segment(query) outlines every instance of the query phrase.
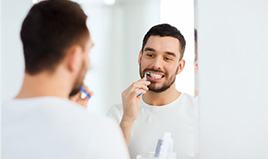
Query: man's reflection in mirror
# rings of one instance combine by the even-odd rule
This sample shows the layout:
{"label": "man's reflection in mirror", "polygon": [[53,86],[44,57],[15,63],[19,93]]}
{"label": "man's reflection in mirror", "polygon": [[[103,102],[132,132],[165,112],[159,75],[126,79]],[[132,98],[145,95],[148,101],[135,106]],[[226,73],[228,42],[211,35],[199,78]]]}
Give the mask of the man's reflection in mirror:
{"label": "man's reflection in mirror", "polygon": [[186,44],[185,38],[177,28],[168,24],[159,24],[151,28],[144,37],[138,59],[139,67],[139,71],[141,79],[133,82],[131,85],[122,92],[122,104],[112,107],[108,114],[108,115],[116,120],[120,125],[126,141],[127,142],[132,159],[135,159],[138,154],[155,153],[158,140],[166,133],[170,133],[173,140],[173,145],[169,151],[176,155],[179,158],[189,159],[196,158],[197,152],[197,116],[197,107],[195,98],[179,90],[177,90],[175,84],[176,76],[180,74],[183,70],[185,65],[185,61],[183,57]]}

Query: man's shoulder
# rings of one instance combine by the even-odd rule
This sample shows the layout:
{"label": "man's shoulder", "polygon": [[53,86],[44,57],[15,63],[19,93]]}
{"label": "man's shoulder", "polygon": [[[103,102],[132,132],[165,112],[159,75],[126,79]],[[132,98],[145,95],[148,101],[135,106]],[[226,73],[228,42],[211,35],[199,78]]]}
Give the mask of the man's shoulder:
{"label": "man's shoulder", "polygon": [[187,103],[189,104],[187,105],[191,105],[196,106],[197,105],[198,97],[197,96],[193,96],[187,93],[182,93],[182,97],[180,98],[182,98],[182,102]]}
{"label": "man's shoulder", "polygon": [[116,104],[112,106],[111,107],[107,113],[107,116],[112,119],[117,123],[120,123],[123,113],[123,105],[121,104]]}
{"label": "man's shoulder", "polygon": [[[76,122],[77,126],[81,125],[89,125],[93,126],[97,124],[95,123],[102,124],[108,123],[110,126],[111,121],[104,115],[94,112],[88,110],[82,106],[66,99],[57,98],[53,97],[40,97],[42,98],[24,99],[14,99],[7,101],[2,104],[2,110],[5,114],[4,117],[8,120],[12,118],[19,118],[22,116],[28,117],[26,119],[36,118],[40,120],[43,118],[49,120],[55,120],[59,122],[63,122],[71,124]],[[37,117],[41,112],[42,116]]]}
{"label": "man's shoulder", "polygon": [[182,93],[182,95],[183,97],[188,99],[189,100],[194,100],[198,97],[188,94],[189,93]]}
{"label": "man's shoulder", "polygon": [[110,111],[123,111],[123,105],[121,104],[115,104],[112,106],[111,107],[109,110]]}
{"label": "man's shoulder", "polygon": [[198,98],[197,96],[193,96],[186,93],[183,93],[183,96],[182,103],[184,106],[185,110],[188,110],[185,112],[187,112],[192,115],[192,116],[196,118],[197,116],[198,118],[198,113],[199,109],[198,104]]}

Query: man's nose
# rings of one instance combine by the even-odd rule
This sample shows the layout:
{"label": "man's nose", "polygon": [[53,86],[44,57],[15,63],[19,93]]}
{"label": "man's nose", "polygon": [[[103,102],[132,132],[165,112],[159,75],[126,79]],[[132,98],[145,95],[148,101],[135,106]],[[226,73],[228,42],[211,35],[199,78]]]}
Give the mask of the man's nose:
{"label": "man's nose", "polygon": [[161,70],[162,66],[162,62],[163,62],[161,58],[155,58],[153,61],[152,65],[153,69],[157,70]]}

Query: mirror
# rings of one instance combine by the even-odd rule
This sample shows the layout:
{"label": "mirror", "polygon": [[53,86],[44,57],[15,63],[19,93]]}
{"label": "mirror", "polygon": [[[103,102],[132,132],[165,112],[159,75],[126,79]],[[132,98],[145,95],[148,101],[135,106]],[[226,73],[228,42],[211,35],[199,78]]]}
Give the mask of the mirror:
{"label": "mirror", "polygon": [[[195,96],[198,94],[197,83],[198,85],[198,77],[197,48],[197,31],[195,30],[194,7],[194,1],[184,0],[117,0],[112,3],[105,3],[105,1],[79,1],[88,15],[88,23],[90,27],[95,46],[91,53],[92,68],[86,77],[85,82],[94,93],[88,108],[100,112],[105,113],[115,104],[121,104],[121,93],[133,82],[139,79],[139,70],[138,57],[142,44],[143,37],[152,26],[162,23],[168,23],[178,28],[184,36],[186,40],[186,48],[184,54],[184,59],[186,62],[184,70],[176,76],[176,86],[179,91]],[[172,119],[170,120],[164,117],[161,119],[151,119],[150,115],[147,115],[145,109],[142,116],[135,121],[136,123],[131,130],[133,133],[129,142],[127,141],[131,158],[133,159],[141,157],[150,151],[154,150],[158,139],[162,136],[164,131],[170,131],[174,141],[174,150],[178,158],[182,158],[186,159],[195,158],[198,152],[197,143],[198,129],[195,124],[185,124],[186,114],[174,113],[168,112]],[[114,119],[118,119],[117,122],[121,121],[119,117],[111,113]],[[180,127],[174,126],[175,121],[179,124],[186,125]],[[173,119],[173,116],[184,116],[180,121],[177,117]],[[156,130],[154,125],[160,123],[159,129]],[[187,122],[193,122],[191,116]],[[163,120],[162,126],[159,120]],[[145,124],[149,124],[146,126],[141,126]],[[124,135],[126,134],[122,128]],[[191,107],[191,105],[184,104]]]}
{"label": "mirror", "polygon": [[89,1],[83,0],[77,0],[77,2],[81,4],[88,16],[88,23],[95,45],[90,55],[92,68],[89,72],[85,80],[85,82],[94,93],[94,95],[91,100],[89,109],[92,109],[104,113],[114,104],[121,103],[121,92],[129,86],[134,81],[140,79],[139,75],[138,54],[141,48],[143,36],[154,25],[162,23],[168,23],[178,28],[182,33],[186,40],[186,49],[184,54],[184,58],[186,62],[185,68],[181,74],[177,76],[176,83],[178,90],[185,92],[191,95],[196,95],[195,80],[195,63],[194,24],[194,1],[184,0],[179,1],[175,0],[112,0],[108,1],[94,0]]}

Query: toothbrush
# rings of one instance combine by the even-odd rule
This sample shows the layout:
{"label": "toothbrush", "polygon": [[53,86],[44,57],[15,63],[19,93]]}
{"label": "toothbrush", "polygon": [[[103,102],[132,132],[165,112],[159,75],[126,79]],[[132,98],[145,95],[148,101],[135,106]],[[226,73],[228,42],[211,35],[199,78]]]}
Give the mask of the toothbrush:
{"label": "toothbrush", "polygon": [[[152,73],[150,72],[146,72],[145,75],[147,81],[147,76],[148,76]],[[142,93],[140,93],[136,96],[138,97],[144,94]]]}
{"label": "toothbrush", "polygon": [[92,97],[91,96],[81,85],[80,87],[80,91],[86,95],[86,99],[87,97],[88,99]]}

